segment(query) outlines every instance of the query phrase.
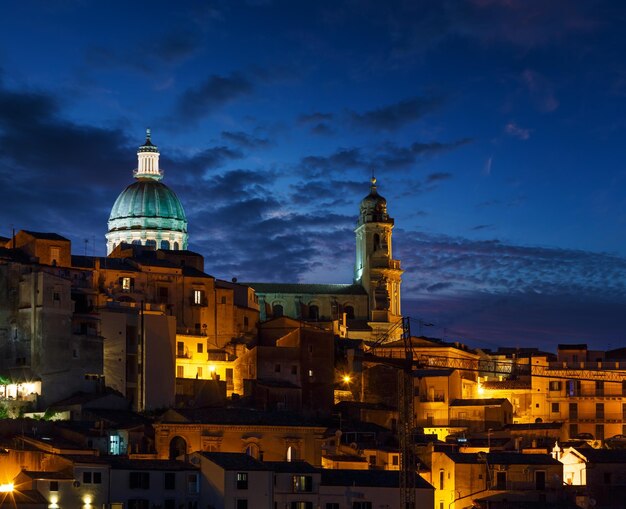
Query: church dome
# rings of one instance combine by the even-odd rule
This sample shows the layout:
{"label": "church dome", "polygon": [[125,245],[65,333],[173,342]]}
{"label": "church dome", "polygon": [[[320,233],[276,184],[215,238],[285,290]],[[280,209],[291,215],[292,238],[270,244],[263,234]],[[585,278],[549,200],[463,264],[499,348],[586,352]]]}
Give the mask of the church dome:
{"label": "church dome", "polygon": [[372,177],[370,192],[361,202],[360,207],[360,214],[359,221],[361,224],[367,222],[387,222],[390,220],[387,212],[387,202],[385,198],[378,193],[376,185],[376,178]]}
{"label": "church dome", "polygon": [[163,177],[163,173],[159,166],[159,150],[151,141],[150,131],[148,129],[146,142],[138,150],[138,167],[134,172],[135,182],[124,189],[113,205],[108,222],[107,249],[108,254],[120,243],[139,244],[151,246],[162,249],[187,249],[187,220],[182,204],[174,192],[160,181]]}
{"label": "church dome", "polygon": [[118,197],[113,205],[109,219],[109,232],[120,228],[147,227],[173,229],[186,232],[186,218],[184,210],[180,201],[173,191],[161,182],[152,179],[142,178],[127,187]]}

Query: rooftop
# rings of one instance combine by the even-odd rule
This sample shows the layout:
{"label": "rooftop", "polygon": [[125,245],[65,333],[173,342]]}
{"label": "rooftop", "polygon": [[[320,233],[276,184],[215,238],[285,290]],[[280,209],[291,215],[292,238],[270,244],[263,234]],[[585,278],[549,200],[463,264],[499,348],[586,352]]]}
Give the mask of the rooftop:
{"label": "rooftop", "polygon": [[[378,487],[399,488],[399,471],[371,470],[355,470],[343,469],[339,470],[333,469],[323,469],[321,472],[322,475],[321,484],[328,486],[351,486]],[[414,473],[415,479],[415,485],[417,489],[435,489],[430,484],[421,477]]]}
{"label": "rooftop", "polygon": [[367,293],[361,285],[353,284],[315,284],[265,283],[247,282],[242,284],[253,288],[259,294],[275,293],[296,294],[353,295],[367,295]]}
{"label": "rooftop", "polygon": [[195,453],[200,455],[221,467],[225,470],[248,470],[267,471],[271,470],[271,467],[244,453],[214,452],[207,452],[202,451]]}

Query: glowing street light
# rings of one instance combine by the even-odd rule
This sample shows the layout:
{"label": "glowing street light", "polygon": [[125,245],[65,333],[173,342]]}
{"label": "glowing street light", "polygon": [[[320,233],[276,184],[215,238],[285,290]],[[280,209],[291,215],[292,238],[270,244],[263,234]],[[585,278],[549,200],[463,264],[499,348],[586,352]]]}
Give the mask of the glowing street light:
{"label": "glowing street light", "polygon": [[0,493],[6,493],[13,492],[14,488],[14,484],[12,483],[3,483],[5,484],[0,484]]}
{"label": "glowing street light", "polygon": [[350,375],[347,374],[343,376],[343,381],[345,384],[349,384],[351,382],[351,378]]}

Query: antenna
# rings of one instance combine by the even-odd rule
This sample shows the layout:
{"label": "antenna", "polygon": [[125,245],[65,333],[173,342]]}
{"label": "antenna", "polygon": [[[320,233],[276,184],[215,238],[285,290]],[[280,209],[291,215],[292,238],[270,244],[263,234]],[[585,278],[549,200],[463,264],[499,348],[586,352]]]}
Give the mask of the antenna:
{"label": "antenna", "polygon": [[87,250],[89,242],[89,239],[85,238],[84,241],[84,255],[86,258],[87,254]]}

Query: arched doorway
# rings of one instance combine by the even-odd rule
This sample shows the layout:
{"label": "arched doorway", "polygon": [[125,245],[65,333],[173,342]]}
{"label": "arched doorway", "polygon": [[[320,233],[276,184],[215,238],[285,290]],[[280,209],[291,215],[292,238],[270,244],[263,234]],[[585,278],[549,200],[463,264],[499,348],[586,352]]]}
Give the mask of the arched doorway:
{"label": "arched doorway", "polygon": [[169,459],[172,460],[176,459],[180,456],[187,454],[187,444],[185,439],[179,436],[175,436],[170,442],[169,451]]}

